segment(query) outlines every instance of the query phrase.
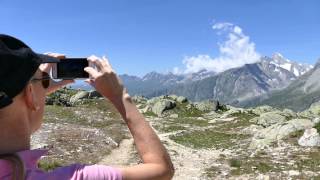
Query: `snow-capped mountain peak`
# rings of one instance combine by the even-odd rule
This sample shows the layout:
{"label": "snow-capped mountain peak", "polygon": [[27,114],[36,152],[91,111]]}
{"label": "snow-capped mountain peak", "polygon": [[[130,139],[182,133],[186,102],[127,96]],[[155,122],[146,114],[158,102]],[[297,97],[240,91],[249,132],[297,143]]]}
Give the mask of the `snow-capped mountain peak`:
{"label": "snow-capped mountain peak", "polygon": [[314,67],[311,65],[306,64],[298,63],[294,61],[292,61],[284,57],[282,54],[278,53],[274,53],[272,56],[272,58],[266,58],[264,59],[270,61],[270,63],[276,65],[274,66],[280,67],[287,70],[291,72],[297,77],[302,75]]}

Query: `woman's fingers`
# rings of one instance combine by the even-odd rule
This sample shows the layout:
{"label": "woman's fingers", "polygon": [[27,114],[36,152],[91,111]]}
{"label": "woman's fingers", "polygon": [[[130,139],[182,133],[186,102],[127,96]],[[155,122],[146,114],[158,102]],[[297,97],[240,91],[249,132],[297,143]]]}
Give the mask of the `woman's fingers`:
{"label": "woman's fingers", "polygon": [[97,78],[99,76],[99,72],[95,69],[91,67],[88,67],[84,68],[84,70],[85,71],[93,78]]}
{"label": "woman's fingers", "polygon": [[102,66],[101,62],[98,57],[97,57],[93,55],[89,57],[88,56],[88,61],[89,61],[95,65],[99,72],[100,71],[103,69],[103,64]]}
{"label": "woman's fingers", "polygon": [[52,68],[52,64],[50,63],[43,63],[45,64],[40,64],[39,68],[41,71],[49,73],[51,68]]}
{"label": "woman's fingers", "polygon": [[104,72],[108,73],[113,72],[113,70],[107,58],[105,57],[104,57],[101,59],[93,55],[88,58],[88,61],[92,62],[96,67],[99,72],[106,73]]}

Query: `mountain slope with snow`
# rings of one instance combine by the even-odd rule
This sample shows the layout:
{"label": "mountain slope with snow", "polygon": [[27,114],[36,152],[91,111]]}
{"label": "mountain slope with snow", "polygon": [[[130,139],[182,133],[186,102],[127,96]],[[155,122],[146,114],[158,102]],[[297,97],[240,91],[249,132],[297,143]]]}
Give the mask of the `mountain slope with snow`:
{"label": "mountain slope with snow", "polygon": [[287,70],[291,72],[296,76],[298,77],[304,74],[313,68],[313,66],[311,65],[299,63],[286,59],[284,56],[279,53],[274,53],[272,57],[272,58],[265,57],[261,59],[265,60],[269,60],[271,64],[277,65],[276,66]]}

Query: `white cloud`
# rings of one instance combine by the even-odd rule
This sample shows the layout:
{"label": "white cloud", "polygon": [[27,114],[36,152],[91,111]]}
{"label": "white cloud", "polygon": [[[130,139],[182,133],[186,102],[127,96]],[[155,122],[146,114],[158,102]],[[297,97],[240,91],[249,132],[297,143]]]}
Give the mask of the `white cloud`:
{"label": "white cloud", "polygon": [[173,73],[179,74],[186,73],[192,73],[197,72],[204,69],[211,71],[218,72],[222,72],[228,69],[242,66],[242,65],[259,61],[260,57],[259,53],[255,49],[255,43],[250,41],[250,37],[244,34],[240,27],[228,22],[222,23],[217,23],[212,26],[213,29],[216,30],[218,35],[226,36],[226,40],[221,43],[218,43],[219,51],[219,55],[216,57],[211,57],[205,54],[196,55],[198,56],[185,57],[183,61],[185,68],[181,69],[177,68],[174,68]]}
{"label": "white cloud", "polygon": [[220,30],[226,30],[232,27],[233,25],[233,24],[226,22],[222,22],[224,23],[215,23],[212,27],[213,29]]}

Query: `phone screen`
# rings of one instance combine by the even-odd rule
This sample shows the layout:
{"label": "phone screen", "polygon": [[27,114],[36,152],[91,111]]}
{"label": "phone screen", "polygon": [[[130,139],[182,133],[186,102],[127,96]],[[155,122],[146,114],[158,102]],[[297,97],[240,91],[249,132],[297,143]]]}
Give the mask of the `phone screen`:
{"label": "phone screen", "polygon": [[57,78],[62,79],[69,79],[84,78],[88,78],[89,76],[90,75],[86,72],[84,70],[85,67],[88,67],[88,62],[86,58],[69,58],[67,59],[62,60],[58,63],[57,64]]}

